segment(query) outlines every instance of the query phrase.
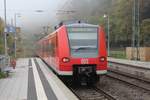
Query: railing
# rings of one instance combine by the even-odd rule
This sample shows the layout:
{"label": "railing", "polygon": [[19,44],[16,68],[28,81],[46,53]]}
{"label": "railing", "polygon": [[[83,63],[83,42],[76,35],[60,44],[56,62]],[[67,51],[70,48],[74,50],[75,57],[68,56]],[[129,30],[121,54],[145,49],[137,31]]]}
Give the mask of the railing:
{"label": "railing", "polygon": [[5,71],[6,68],[10,66],[10,57],[8,56],[0,55],[0,71]]}

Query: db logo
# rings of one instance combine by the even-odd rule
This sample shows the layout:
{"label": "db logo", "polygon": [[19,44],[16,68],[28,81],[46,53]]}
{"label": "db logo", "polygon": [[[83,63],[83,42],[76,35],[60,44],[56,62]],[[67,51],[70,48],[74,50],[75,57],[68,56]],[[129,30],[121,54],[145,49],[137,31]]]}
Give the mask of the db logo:
{"label": "db logo", "polygon": [[81,59],[81,64],[88,64],[89,63],[88,59]]}

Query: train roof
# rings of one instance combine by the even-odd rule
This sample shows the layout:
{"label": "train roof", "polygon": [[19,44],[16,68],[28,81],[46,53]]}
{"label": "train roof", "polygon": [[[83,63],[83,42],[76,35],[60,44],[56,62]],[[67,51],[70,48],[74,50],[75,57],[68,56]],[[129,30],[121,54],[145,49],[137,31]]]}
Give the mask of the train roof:
{"label": "train roof", "polygon": [[68,27],[96,27],[97,29],[98,25],[89,24],[85,23],[75,23],[66,25]]}
{"label": "train roof", "polygon": [[[64,25],[67,27],[91,27],[98,28],[100,26],[98,25],[91,24],[83,23],[74,23],[72,24],[65,24],[67,25],[63,24],[62,27]],[[59,30],[59,28],[53,32],[50,34],[49,34],[41,39],[39,40],[43,40],[55,33],[55,32]],[[61,26],[60,26],[60,27],[61,27]]]}

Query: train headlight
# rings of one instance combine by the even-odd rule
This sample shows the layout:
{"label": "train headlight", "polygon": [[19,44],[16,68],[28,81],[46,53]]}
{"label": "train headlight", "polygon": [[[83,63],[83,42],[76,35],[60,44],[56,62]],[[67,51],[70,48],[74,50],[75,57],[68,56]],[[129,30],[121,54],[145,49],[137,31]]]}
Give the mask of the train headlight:
{"label": "train headlight", "polygon": [[65,63],[66,63],[70,61],[70,59],[66,57],[65,57],[61,60]]}
{"label": "train headlight", "polygon": [[104,57],[100,57],[100,61],[103,62],[107,59]]}

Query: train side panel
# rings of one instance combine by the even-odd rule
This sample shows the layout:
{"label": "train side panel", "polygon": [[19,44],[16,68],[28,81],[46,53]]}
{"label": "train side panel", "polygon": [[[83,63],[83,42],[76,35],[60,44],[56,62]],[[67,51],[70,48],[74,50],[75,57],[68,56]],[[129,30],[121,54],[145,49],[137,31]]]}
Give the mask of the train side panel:
{"label": "train side panel", "polygon": [[69,41],[68,43],[67,31],[65,26],[62,26],[60,30],[58,32],[58,46],[59,60],[59,74],[66,75],[73,73],[72,72],[72,66],[71,68],[69,61],[68,63],[64,63],[63,60],[63,58],[67,58],[71,59],[70,56]]}
{"label": "train side panel", "polygon": [[[98,42],[99,46],[99,62],[97,68],[98,73],[99,71],[101,74],[102,71],[100,72],[100,70],[105,70],[104,71],[105,73],[107,70],[107,53],[106,46],[105,33],[102,27],[99,27],[99,33],[98,31],[99,35],[98,33],[99,37],[98,41],[99,43]],[[104,61],[101,61],[101,59],[104,59]]]}
{"label": "train side panel", "polygon": [[57,72],[59,69],[59,61],[58,57],[59,59],[58,55],[59,57],[58,48],[58,37],[57,32],[55,32],[47,38],[48,43],[46,44],[47,54],[48,57],[43,60],[47,61],[45,62],[49,64],[51,68]]}

